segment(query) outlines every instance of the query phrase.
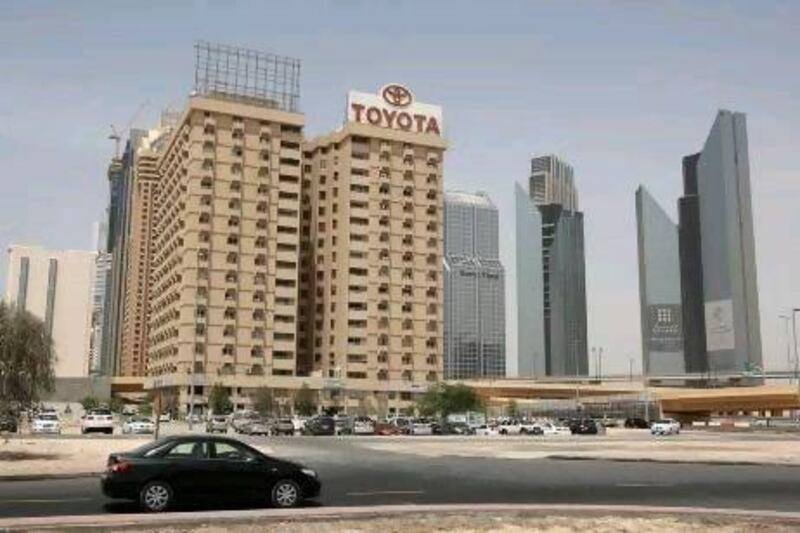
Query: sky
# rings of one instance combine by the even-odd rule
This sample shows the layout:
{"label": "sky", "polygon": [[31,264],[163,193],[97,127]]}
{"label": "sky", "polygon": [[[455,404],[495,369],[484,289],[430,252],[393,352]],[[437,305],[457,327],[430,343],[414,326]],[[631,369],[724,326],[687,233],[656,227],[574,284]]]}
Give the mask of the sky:
{"label": "sky", "polygon": [[[114,151],[109,125],[147,127],[154,124],[162,107],[182,108],[193,82],[193,43],[203,39],[297,57],[302,61],[301,102],[309,136],[322,133],[342,124],[347,90],[375,91],[387,82],[400,82],[412,88],[419,100],[443,106],[447,150],[443,175],[446,189],[487,191],[499,208],[501,258],[507,270],[507,352],[516,356],[516,321],[513,182],[527,180],[530,157],[553,152],[574,165],[585,223],[589,347],[603,348],[603,372],[628,373],[630,360],[638,373],[641,361],[634,191],[643,183],[674,218],[681,187],[681,157],[700,150],[719,108],[747,113],[764,358],[768,368],[787,367],[787,342],[779,316],[800,305],[800,100],[800,2],[646,2],[351,0],[332,1],[56,2],[5,0],[0,27],[0,248],[15,243],[61,248],[90,248],[92,223],[103,218],[108,199],[107,164]],[[0,294],[4,294],[7,266],[5,257],[0,258]]]}

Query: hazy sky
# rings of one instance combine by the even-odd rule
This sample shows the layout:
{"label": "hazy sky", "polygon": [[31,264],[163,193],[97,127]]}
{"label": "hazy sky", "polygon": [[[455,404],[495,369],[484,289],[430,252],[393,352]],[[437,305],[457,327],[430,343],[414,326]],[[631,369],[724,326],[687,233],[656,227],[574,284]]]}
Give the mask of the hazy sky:
{"label": "hazy sky", "polygon": [[[527,178],[530,156],[554,152],[574,165],[585,221],[590,346],[604,346],[604,370],[627,372],[629,357],[641,368],[634,192],[641,182],[671,214],[681,190],[681,157],[700,149],[719,107],[747,112],[764,353],[769,367],[786,367],[786,342],[777,315],[800,303],[800,58],[800,3],[796,2],[624,2],[349,1],[329,2],[155,2],[46,2],[6,0],[0,24],[0,246],[27,242],[57,248],[88,248],[92,221],[102,219],[108,194],[105,172],[114,145],[107,137],[111,123],[124,127],[143,103],[149,103],[133,125],[149,126],[163,106],[181,107],[193,81],[193,42],[200,39],[245,46],[302,59],[301,102],[309,135],[323,132],[341,123],[348,89],[372,91],[390,80],[408,84],[422,101],[443,105],[449,150],[445,162],[445,187],[488,191],[500,208],[502,257],[508,272],[508,353],[516,355],[513,181]],[[6,259],[0,260],[0,295],[5,291]]]}

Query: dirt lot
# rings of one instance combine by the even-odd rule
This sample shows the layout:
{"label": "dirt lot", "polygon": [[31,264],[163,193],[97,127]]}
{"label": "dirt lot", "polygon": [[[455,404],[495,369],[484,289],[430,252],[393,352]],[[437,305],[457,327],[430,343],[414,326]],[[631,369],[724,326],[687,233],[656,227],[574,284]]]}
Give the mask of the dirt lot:
{"label": "dirt lot", "polygon": [[461,516],[426,514],[412,517],[405,516],[385,518],[315,521],[287,521],[263,523],[257,522],[219,525],[207,525],[137,530],[142,531],[180,533],[245,533],[268,532],[295,533],[358,532],[404,533],[453,532],[480,532],[515,533],[528,532],[575,533],[588,531],[608,533],[615,532],[690,532],[713,531],[730,533],[739,532],[781,532],[798,531],[800,524],[796,523],[720,517],[697,517],[683,518],[671,516],[641,517],[602,516],[598,517],[572,516],[539,516],[504,514],[480,514]]}

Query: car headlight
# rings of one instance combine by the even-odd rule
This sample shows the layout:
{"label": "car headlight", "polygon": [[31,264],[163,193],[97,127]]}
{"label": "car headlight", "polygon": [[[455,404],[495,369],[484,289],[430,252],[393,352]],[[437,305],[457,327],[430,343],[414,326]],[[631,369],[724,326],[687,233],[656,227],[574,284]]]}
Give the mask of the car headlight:
{"label": "car headlight", "polygon": [[316,478],[317,474],[315,470],[307,468],[303,468],[302,467],[301,472],[307,475],[307,476]]}

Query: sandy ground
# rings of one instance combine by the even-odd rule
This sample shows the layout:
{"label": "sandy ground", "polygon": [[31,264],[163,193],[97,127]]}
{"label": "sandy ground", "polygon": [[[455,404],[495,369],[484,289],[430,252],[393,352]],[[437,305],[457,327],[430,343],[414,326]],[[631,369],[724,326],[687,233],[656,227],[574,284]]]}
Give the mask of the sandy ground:
{"label": "sandy ground", "polygon": [[142,531],[178,533],[245,533],[268,532],[295,533],[362,532],[378,531],[382,533],[477,532],[515,533],[528,532],[569,533],[590,531],[595,532],[693,532],[710,531],[730,533],[739,532],[786,532],[798,530],[798,524],[737,519],[722,517],[702,517],[682,518],[670,516],[640,517],[603,516],[599,517],[569,516],[537,516],[480,514],[461,516],[427,514],[414,517],[399,517],[349,520],[309,521],[303,522],[291,521],[260,523],[227,524],[218,526],[208,525],[151,529],[136,529]]}
{"label": "sandy ground", "polygon": [[594,437],[566,437],[558,438],[524,437],[514,438],[500,437],[442,440],[419,440],[410,445],[408,441],[388,440],[384,442],[366,441],[361,446],[376,450],[433,457],[443,456],[488,457],[511,459],[566,458],[583,459],[651,460],[685,462],[741,462],[776,465],[800,465],[800,440],[797,436],[775,437],[765,440],[734,435],[703,433],[691,436],[684,433],[678,436],[656,437],[641,435],[634,439],[625,437],[618,432],[601,439]]}
{"label": "sandy ground", "polygon": [[[351,438],[354,445],[370,450],[434,457],[446,456],[485,457],[525,460],[543,458],[642,460],[657,460],[683,462],[741,462],[778,465],[800,465],[800,436],[773,436],[768,439],[740,435],[697,432],[662,438],[652,437],[648,434],[617,431],[603,437],[467,437],[436,438],[414,437],[382,438]],[[24,438],[0,439],[0,476],[52,474],[68,474],[100,472],[104,470],[109,453],[130,450],[146,442],[149,438],[102,437],[98,438]],[[266,453],[278,453],[292,446],[291,439],[272,441],[269,446],[257,446]]]}
{"label": "sandy ground", "polygon": [[[151,438],[88,438],[80,439],[36,438],[0,440],[0,476],[20,475],[95,473],[104,471],[109,453],[129,451],[153,439]],[[266,453],[271,453],[273,449],[257,446]]]}

